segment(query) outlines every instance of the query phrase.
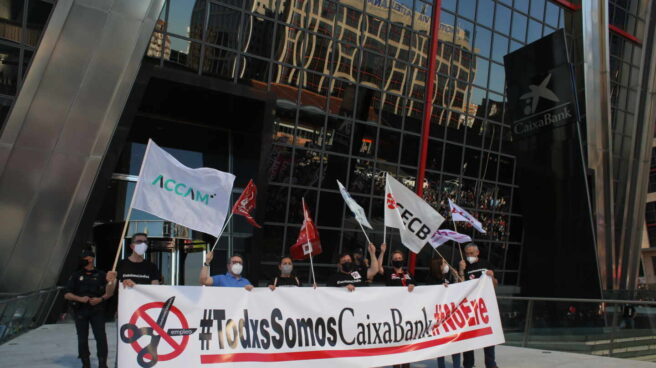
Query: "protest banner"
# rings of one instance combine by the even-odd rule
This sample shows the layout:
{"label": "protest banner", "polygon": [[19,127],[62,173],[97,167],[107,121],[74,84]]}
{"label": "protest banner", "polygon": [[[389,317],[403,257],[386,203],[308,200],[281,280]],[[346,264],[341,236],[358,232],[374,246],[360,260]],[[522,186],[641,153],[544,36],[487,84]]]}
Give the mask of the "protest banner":
{"label": "protest banner", "polygon": [[419,286],[409,293],[406,288],[384,287],[359,288],[352,293],[343,288],[280,288],[272,291],[267,288],[256,288],[250,292],[240,288],[218,288],[187,286],[162,286],[142,285],[120,290],[118,360],[119,367],[245,367],[351,367],[374,367],[424,360],[503,343],[504,339],[492,278],[485,277],[451,285]]}

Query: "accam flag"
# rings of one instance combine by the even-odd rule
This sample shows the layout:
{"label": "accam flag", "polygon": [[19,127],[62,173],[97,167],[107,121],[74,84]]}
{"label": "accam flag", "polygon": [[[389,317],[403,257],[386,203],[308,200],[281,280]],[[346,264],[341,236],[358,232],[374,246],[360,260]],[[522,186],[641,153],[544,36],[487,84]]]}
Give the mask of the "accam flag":
{"label": "accam flag", "polygon": [[448,241],[451,240],[461,243],[471,242],[473,240],[467,235],[463,234],[450,230],[438,230],[430,237],[429,243],[434,249],[442,245]]}
{"label": "accam flag", "polygon": [[482,226],[481,222],[479,221],[466,211],[457,205],[449,198],[450,214],[451,212],[452,221],[458,221],[467,222],[473,226],[476,230],[484,234],[487,233]]}
{"label": "accam flag", "polygon": [[304,221],[298,237],[296,243],[290,247],[290,254],[293,260],[301,260],[309,258],[311,256],[317,255],[322,253],[322,249],[318,231],[311,217],[308,209],[303,199],[302,206],[303,204]]}
{"label": "accam flag", "polygon": [[344,186],[337,180],[338,187],[343,198],[349,208],[354,215],[356,220],[363,226],[372,229],[372,227],[368,221],[364,210],[350,195]]}
{"label": "accam flag", "polygon": [[395,179],[389,174],[387,174],[384,212],[385,226],[399,229],[402,242],[405,246],[417,254],[429,240],[431,235],[436,232],[444,221],[444,219],[441,215],[420,197]]}
{"label": "accam flag", "polygon": [[245,217],[248,222],[252,225],[258,228],[262,228],[259,224],[258,225],[253,217],[252,218],[251,212],[255,209],[256,205],[257,189],[252,179],[251,179],[246,187],[238,199],[233,206],[232,211],[233,214],[237,214]]}
{"label": "accam flag", "polygon": [[132,202],[132,207],[141,210],[183,226],[218,237],[223,222],[229,210],[229,201],[235,176],[212,168],[201,168],[193,169],[185,166],[153,142],[149,140]]}

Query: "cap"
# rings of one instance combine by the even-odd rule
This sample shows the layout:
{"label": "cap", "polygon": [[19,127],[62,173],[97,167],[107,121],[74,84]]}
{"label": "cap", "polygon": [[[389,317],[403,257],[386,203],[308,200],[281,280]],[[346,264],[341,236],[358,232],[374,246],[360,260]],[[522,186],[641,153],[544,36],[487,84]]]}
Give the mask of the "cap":
{"label": "cap", "polygon": [[80,258],[91,257],[95,258],[95,256],[94,252],[90,249],[84,249],[80,255]]}

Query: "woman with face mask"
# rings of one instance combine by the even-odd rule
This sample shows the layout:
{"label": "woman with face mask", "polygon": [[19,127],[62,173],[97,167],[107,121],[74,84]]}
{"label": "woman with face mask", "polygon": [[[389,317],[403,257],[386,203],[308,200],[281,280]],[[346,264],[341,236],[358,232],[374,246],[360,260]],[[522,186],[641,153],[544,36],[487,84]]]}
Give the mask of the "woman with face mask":
{"label": "woman with face mask", "polygon": [[382,243],[380,248],[381,250],[378,260],[379,268],[378,273],[384,276],[386,286],[402,286],[407,287],[409,292],[412,292],[416,285],[416,281],[412,275],[404,270],[405,258],[403,251],[397,250],[393,251],[391,255],[392,270],[388,271],[384,269],[383,264],[384,254],[387,248],[386,243]]}
{"label": "woman with face mask", "polygon": [[278,287],[301,287],[301,282],[298,277],[293,274],[293,260],[289,257],[282,257],[278,266],[279,274],[275,277],[268,283],[268,287],[273,291]]}
{"label": "woman with face mask", "polygon": [[338,272],[332,275],[327,282],[325,286],[346,287],[348,291],[354,291],[356,286],[367,286],[367,279],[372,279],[378,271],[378,263],[375,257],[375,246],[370,242],[368,249],[369,250],[370,264],[366,275],[362,275],[355,267],[351,254],[347,253],[342,253],[338,259]]}
{"label": "woman with face mask", "polygon": [[[429,272],[426,282],[429,285],[444,285],[446,288],[450,284],[458,281],[451,271],[449,265],[445,262],[443,258],[439,257],[440,258],[433,258],[430,263]],[[461,368],[461,354],[453,354],[452,356],[453,368]],[[445,357],[437,357],[437,368],[445,368]]]}

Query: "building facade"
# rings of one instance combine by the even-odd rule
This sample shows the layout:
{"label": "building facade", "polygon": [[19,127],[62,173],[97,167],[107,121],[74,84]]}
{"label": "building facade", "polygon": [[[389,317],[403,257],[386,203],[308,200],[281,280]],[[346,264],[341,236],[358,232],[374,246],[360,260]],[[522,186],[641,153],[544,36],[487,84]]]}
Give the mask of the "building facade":
{"label": "building facade", "polygon": [[[335,180],[342,182],[365,210],[374,228],[368,235],[377,246],[385,240],[391,248],[405,250],[394,230],[383,240],[384,174],[389,172],[413,190],[422,185],[424,198],[448,219],[443,226],[471,235],[481,250],[481,257],[491,262],[504,292],[535,294],[522,280],[524,257],[537,255],[524,241],[524,217],[518,203],[523,200],[517,178],[513,139],[506,116],[504,56],[563,27],[567,31],[580,94],[580,104],[586,115],[584,147],[589,164],[596,242],[579,246],[595,248],[602,290],[635,288],[644,219],[628,212],[643,197],[623,184],[644,181],[633,166],[645,151],[635,148],[648,114],[638,111],[638,100],[652,85],[645,72],[653,65],[651,55],[646,55],[652,8],[644,1],[599,1],[601,8],[585,9],[586,4],[559,0],[267,0],[143,0],[143,8],[118,5],[101,9],[82,1],[0,0],[0,15],[6,13],[5,21],[23,32],[19,43],[8,29],[0,32],[0,46],[7,44],[18,66],[0,97],[5,102],[4,117],[22,92],[23,74],[37,45],[31,32],[41,32],[43,20],[30,22],[33,7],[53,9],[48,30],[41,37],[41,46],[58,47],[46,41],[59,16],[78,16],[76,9],[122,17],[125,12],[141,10],[146,18],[157,10],[136,66],[135,76],[116,114],[109,135],[89,132],[85,139],[106,141],[90,179],[69,184],[76,188],[87,188],[81,204],[70,192],[59,207],[69,222],[42,230],[30,243],[56,235],[62,256],[49,255],[58,274],[67,274],[82,245],[94,243],[100,264],[110,267],[149,137],[187,165],[212,167],[237,174],[234,199],[251,177],[261,190],[256,216],[265,228],[256,231],[240,218],[233,219],[220,240],[213,273],[223,272],[228,255],[238,251],[247,257],[246,275],[260,281],[274,274],[279,259],[295,241],[302,222],[301,199],[307,202],[320,232],[324,251],[314,262],[319,281],[334,271],[339,253],[367,247],[362,233],[342,201]],[[127,234],[145,231],[153,238],[149,255],[163,269],[165,283],[194,285],[210,238],[134,210]],[[44,220],[29,217],[45,184],[6,210],[24,218],[10,224],[23,230],[1,241],[0,289],[10,290],[16,271],[6,266],[22,254],[15,250],[30,239],[23,234]],[[449,219],[448,198],[481,219],[487,235]],[[592,84],[593,73],[604,74],[604,66],[589,70],[587,46],[609,59],[610,78],[607,86]],[[24,123],[11,118],[22,111],[15,107],[3,127],[2,137],[9,153],[21,143],[7,136]],[[435,251],[427,246],[417,257],[417,274],[422,278]],[[429,78],[435,81],[429,125],[423,124]],[[604,38],[590,40],[590,21],[605,18]],[[457,247],[448,243],[438,251],[454,265],[461,260]],[[11,196],[9,172],[0,170],[0,198]],[[430,38],[437,37],[436,72],[429,76]],[[43,276],[24,289],[47,287],[57,280]],[[308,263],[297,263],[298,274],[308,279]],[[421,140],[428,135],[427,155],[421,155]],[[434,16],[439,15],[439,32],[432,34]],[[597,159],[597,149],[613,155]],[[54,130],[42,134],[61,134]]]}

